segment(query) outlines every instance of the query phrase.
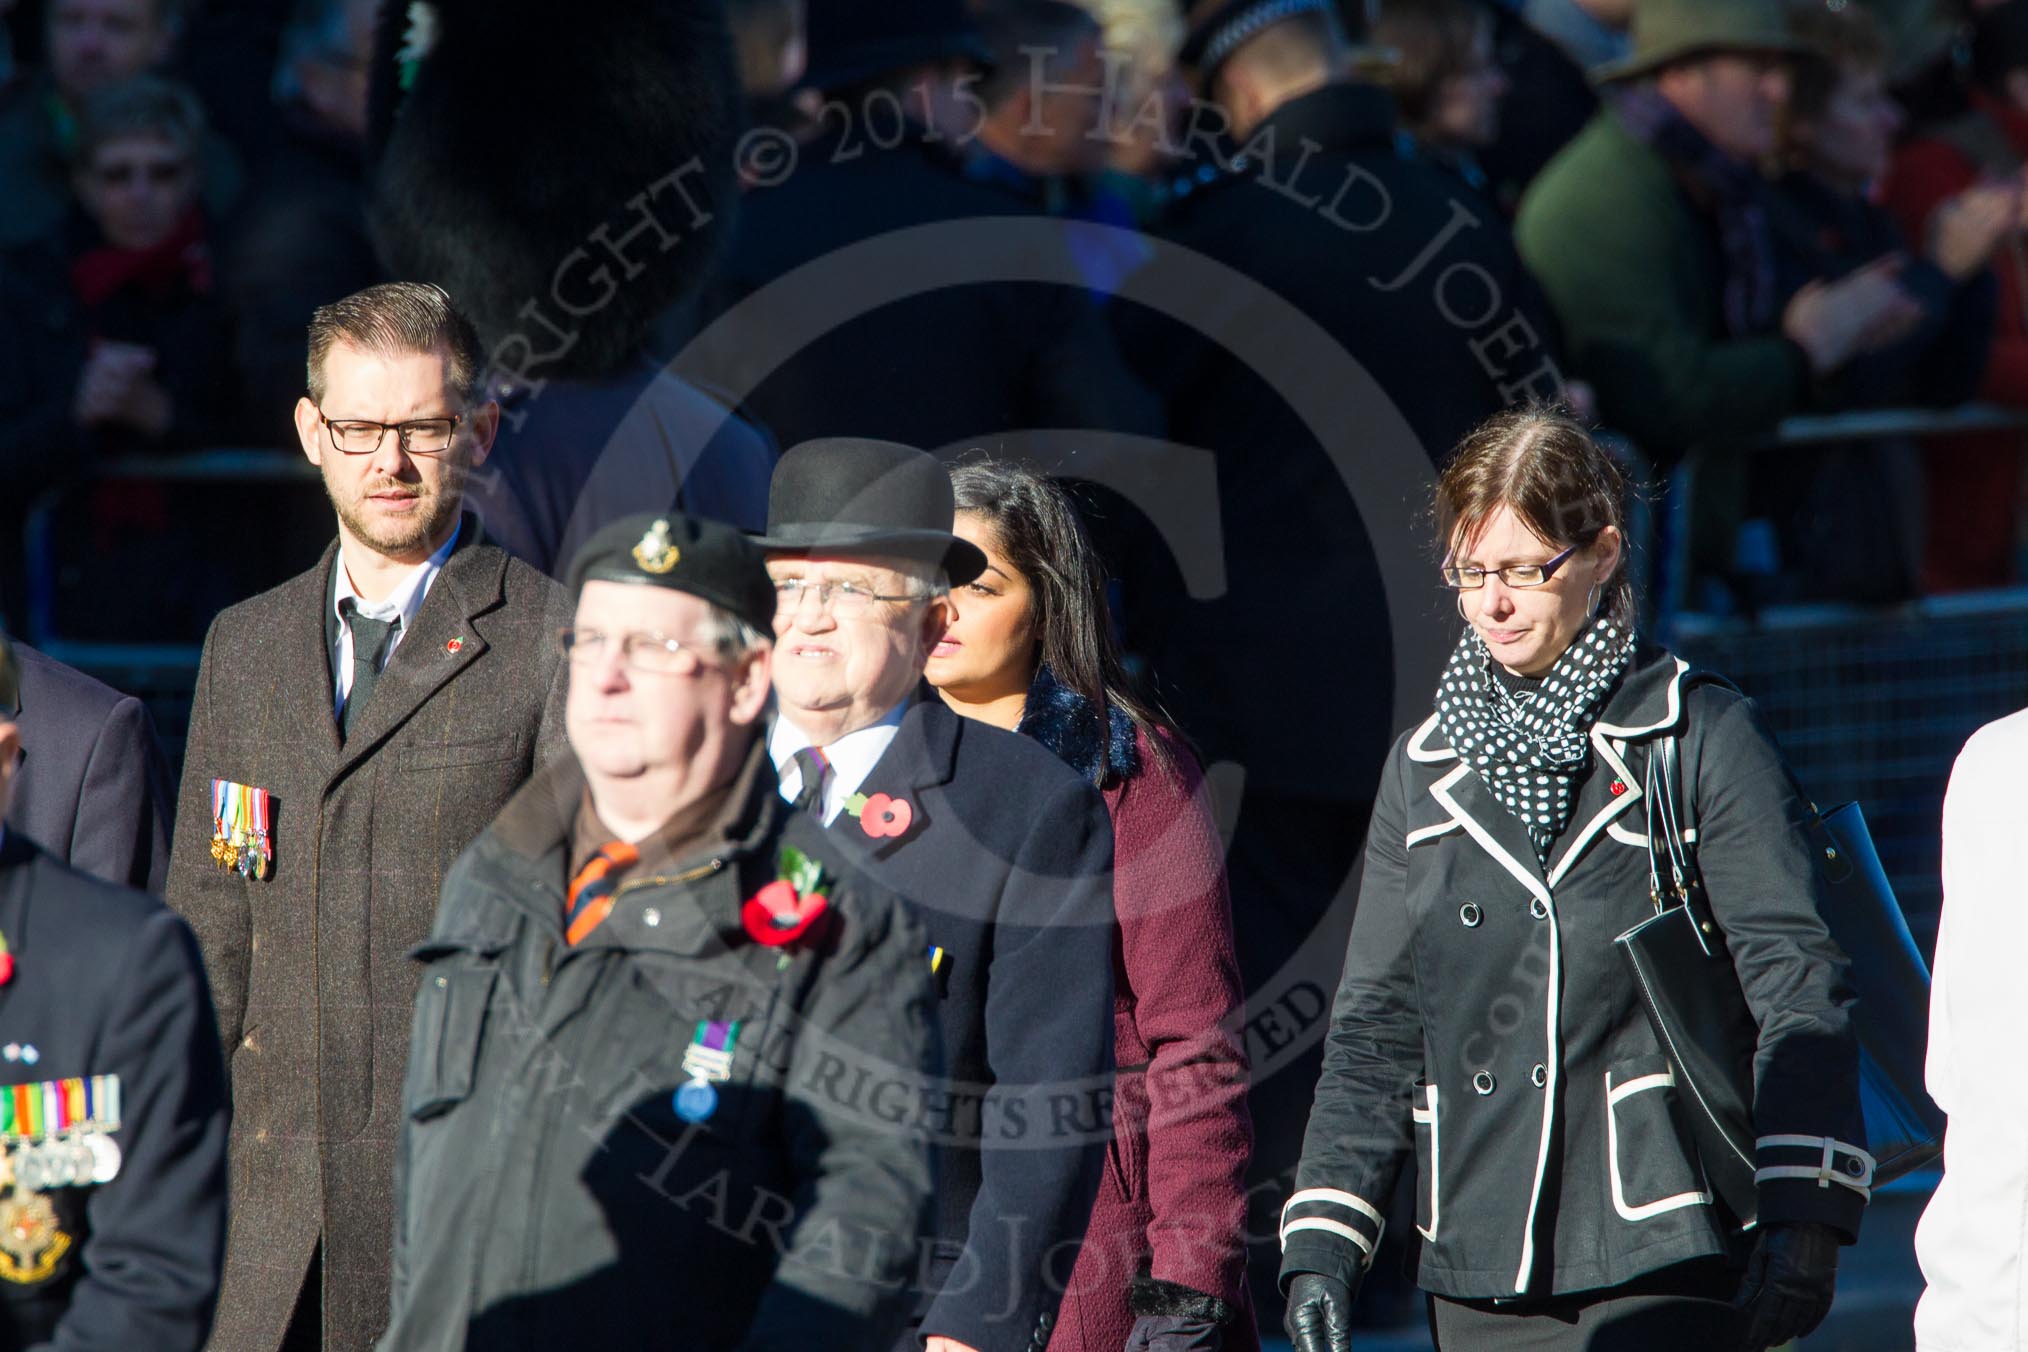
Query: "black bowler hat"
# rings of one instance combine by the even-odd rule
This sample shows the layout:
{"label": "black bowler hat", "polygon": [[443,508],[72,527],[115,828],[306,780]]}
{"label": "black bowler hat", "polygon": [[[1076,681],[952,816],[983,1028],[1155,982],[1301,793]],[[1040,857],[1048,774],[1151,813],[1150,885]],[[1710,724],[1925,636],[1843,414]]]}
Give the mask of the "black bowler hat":
{"label": "black bowler hat", "polygon": [[806,11],[807,68],[800,85],[826,92],[842,90],[919,65],[956,58],[967,59],[984,69],[993,66],[992,51],[964,0],[808,0]]}
{"label": "black bowler hat", "polygon": [[986,568],[985,556],[977,547],[952,533],[956,501],[947,470],[936,458],[920,450],[893,442],[858,438],[830,438],[804,442],[784,454],[771,477],[767,531],[753,542],[768,551],[819,552],[848,556],[891,555],[939,564],[952,586],[971,581]]}
{"label": "black bowler hat", "polygon": [[763,634],[770,633],[777,608],[774,588],[756,544],[732,526],[675,512],[635,514],[611,523],[594,534],[577,553],[567,573],[567,587],[576,597],[587,580],[654,586],[691,593],[745,621]]}

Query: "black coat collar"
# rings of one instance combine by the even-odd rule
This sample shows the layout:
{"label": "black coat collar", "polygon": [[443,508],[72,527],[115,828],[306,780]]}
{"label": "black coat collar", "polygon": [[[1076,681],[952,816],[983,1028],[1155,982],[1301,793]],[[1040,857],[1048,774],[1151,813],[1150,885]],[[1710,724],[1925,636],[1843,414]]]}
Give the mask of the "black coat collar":
{"label": "black coat collar", "polygon": [[[1700,674],[1681,658],[1653,644],[1642,642],[1592,728],[1604,737],[1635,741],[1681,731],[1685,690]],[[1410,760],[1428,765],[1456,759],[1457,753],[1447,743],[1434,714],[1412,733],[1407,746]]]}
{"label": "black coat collar", "polygon": [[1305,140],[1323,149],[1344,151],[1382,149],[1394,153],[1396,112],[1393,96],[1374,85],[1339,81],[1290,100],[1268,115],[1247,139],[1247,148],[1296,164]]}

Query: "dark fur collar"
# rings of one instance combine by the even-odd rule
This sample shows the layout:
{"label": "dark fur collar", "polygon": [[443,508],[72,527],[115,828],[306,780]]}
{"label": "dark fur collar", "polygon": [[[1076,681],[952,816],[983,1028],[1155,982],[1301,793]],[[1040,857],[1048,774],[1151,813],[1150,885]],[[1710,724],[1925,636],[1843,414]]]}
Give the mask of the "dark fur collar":
{"label": "dark fur collar", "polygon": [[1041,665],[1031,683],[1018,732],[1037,740],[1097,787],[1103,788],[1118,779],[1135,777],[1140,771],[1135,725],[1121,708],[1108,706],[1103,730],[1091,702],[1075,691],[1058,683],[1046,665]]}

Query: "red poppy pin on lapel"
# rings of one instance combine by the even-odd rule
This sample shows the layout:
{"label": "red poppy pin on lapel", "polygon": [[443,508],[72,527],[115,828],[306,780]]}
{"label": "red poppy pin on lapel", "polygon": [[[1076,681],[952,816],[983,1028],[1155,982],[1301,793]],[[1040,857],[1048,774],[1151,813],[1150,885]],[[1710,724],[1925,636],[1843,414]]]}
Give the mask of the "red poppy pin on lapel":
{"label": "red poppy pin on lapel", "polygon": [[760,889],[741,906],[742,927],[755,942],[768,947],[783,947],[805,934],[829,906],[823,889],[827,881],[822,865],[794,847],[784,845],[780,852],[777,878]]}
{"label": "red poppy pin on lapel", "polygon": [[1619,796],[1623,794],[1627,791],[1627,787],[1624,782],[1616,779],[1610,785],[1610,791],[1613,796]]}
{"label": "red poppy pin on lapel", "polygon": [[460,637],[455,637],[447,641],[445,649],[448,654],[455,656],[463,650],[464,640]]}
{"label": "red poppy pin on lapel", "polygon": [[15,960],[5,938],[4,934],[0,934],[0,987],[10,983],[14,974]]}
{"label": "red poppy pin on lapel", "polygon": [[843,807],[848,814],[858,819],[864,832],[873,839],[898,838],[906,833],[913,821],[913,809],[907,800],[880,793],[869,795],[855,793],[846,800]]}

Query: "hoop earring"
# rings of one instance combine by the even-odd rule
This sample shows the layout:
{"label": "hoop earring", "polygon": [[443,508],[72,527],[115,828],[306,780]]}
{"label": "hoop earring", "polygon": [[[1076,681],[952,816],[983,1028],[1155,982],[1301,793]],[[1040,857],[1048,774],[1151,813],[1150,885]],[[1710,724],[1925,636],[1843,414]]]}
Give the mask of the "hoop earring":
{"label": "hoop earring", "polygon": [[1462,591],[1458,591],[1455,595],[1455,605],[1461,620],[1469,624],[1469,618],[1465,613],[1465,609],[1463,603],[1463,595]]}
{"label": "hoop earring", "polygon": [[1597,616],[1600,587],[1600,583],[1595,579],[1590,590],[1587,607],[1587,614],[1595,618]]}

